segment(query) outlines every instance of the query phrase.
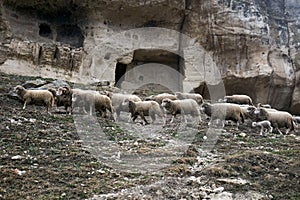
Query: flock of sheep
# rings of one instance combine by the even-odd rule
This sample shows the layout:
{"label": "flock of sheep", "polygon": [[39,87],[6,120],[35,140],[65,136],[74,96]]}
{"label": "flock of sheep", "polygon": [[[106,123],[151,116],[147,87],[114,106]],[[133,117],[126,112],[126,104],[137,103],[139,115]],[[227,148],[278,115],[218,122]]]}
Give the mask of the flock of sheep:
{"label": "flock of sheep", "polygon": [[200,94],[192,93],[183,93],[177,92],[174,94],[164,93],[156,95],[152,95],[143,99],[136,95],[132,94],[128,94],[116,93],[105,91],[101,93],[97,91],[77,89],[73,89],[69,87],[61,87],[57,89],[39,90],[34,90],[26,89],[22,86],[18,85],[14,89],[17,94],[24,103],[23,109],[25,109],[27,104],[32,103],[39,105],[42,104],[46,106],[48,112],[55,107],[65,106],[66,113],[73,114],[74,107],[85,113],[91,115],[96,111],[100,113],[102,117],[109,117],[116,121],[120,119],[120,112],[126,112],[131,114],[129,121],[134,122],[139,116],[143,120],[145,124],[149,123],[145,116],[150,116],[153,123],[158,115],[162,120],[164,126],[167,122],[167,116],[171,115],[172,117],[169,123],[173,123],[177,115],[181,115],[182,119],[187,123],[186,115],[191,115],[198,125],[201,121],[201,114],[205,113],[210,119],[209,125],[221,123],[223,128],[228,121],[235,122],[238,129],[239,124],[243,123],[247,120],[251,122],[252,127],[260,127],[260,132],[261,136],[265,132],[272,132],[273,128],[281,134],[280,128],[286,128],[286,134],[294,130],[300,121],[300,117],[291,115],[290,113],[272,108],[268,105],[260,105],[254,106],[250,97],[246,95],[237,95],[227,96],[215,103],[209,103],[205,101]]}

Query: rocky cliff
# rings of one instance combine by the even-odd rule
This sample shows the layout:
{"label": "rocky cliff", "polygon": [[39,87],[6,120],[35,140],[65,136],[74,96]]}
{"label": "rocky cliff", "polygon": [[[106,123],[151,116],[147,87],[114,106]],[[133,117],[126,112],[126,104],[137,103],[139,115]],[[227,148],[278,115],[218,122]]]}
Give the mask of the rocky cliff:
{"label": "rocky cliff", "polygon": [[[1,2],[0,25],[0,70],[17,73],[38,73],[59,78],[87,80],[91,82],[105,79],[124,87],[131,84],[132,80],[139,81],[144,80],[145,75],[141,70],[135,73],[125,74],[128,70],[143,65],[155,62],[169,66],[174,70],[179,72],[177,77],[158,76],[153,73],[156,83],[165,80],[174,84],[179,84],[174,88],[185,89],[185,83],[206,96],[210,95],[209,86],[224,83],[227,94],[242,93],[250,95],[255,102],[268,103],[279,109],[288,110],[295,114],[300,114],[300,0],[294,0],[148,0],[93,0],[89,1],[81,0],[57,0],[53,1],[39,0],[5,0]],[[218,72],[215,77],[212,66],[217,68]]]}

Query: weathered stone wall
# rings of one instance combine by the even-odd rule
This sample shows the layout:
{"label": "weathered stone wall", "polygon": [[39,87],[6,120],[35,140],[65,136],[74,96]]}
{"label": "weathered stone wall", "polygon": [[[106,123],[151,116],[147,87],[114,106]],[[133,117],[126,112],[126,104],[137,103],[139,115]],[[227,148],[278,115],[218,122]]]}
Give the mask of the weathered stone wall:
{"label": "weathered stone wall", "polygon": [[[300,114],[300,17],[300,0],[174,0],[120,0],[116,1],[106,0],[96,0],[88,1],[78,0],[66,1],[62,0],[52,1],[28,0],[24,1],[12,0],[4,0],[1,5],[0,20],[0,64],[7,66],[10,60],[21,60],[39,68],[50,67],[54,69],[62,69],[73,72],[71,76],[94,81],[101,79],[115,81],[115,71],[117,62],[123,62],[132,66],[132,53],[139,49],[149,49],[153,48],[166,50],[184,56],[184,62],[178,61],[178,71],[186,76],[181,86],[186,91],[187,85],[197,88],[205,81],[212,86],[223,80],[227,94],[242,93],[250,95],[256,102],[268,103],[279,109],[289,110],[294,113]],[[148,27],[157,27],[175,31],[158,31],[153,29],[151,34],[130,30]],[[220,77],[212,71],[210,67],[217,67],[220,73]],[[185,33],[186,37],[193,40],[186,41],[180,36],[179,32]],[[158,37],[160,42],[153,46]]]}

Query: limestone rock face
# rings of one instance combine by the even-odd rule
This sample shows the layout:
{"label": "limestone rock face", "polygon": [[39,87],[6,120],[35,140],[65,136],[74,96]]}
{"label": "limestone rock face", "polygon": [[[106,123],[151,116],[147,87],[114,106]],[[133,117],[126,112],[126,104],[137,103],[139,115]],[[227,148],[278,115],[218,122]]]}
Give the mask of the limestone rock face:
{"label": "limestone rock face", "polygon": [[[254,103],[267,103],[278,109],[287,110],[295,114],[300,114],[300,0],[173,0],[94,0],[90,1],[82,0],[64,1],[28,0],[24,1],[12,0],[2,0],[0,14],[0,70],[25,73],[26,71],[35,72],[45,75],[69,79],[74,79],[91,83],[101,80],[105,80],[116,83],[119,87],[141,87],[144,80],[161,84],[170,83],[172,85],[164,85],[170,89],[189,91],[193,89],[212,99],[222,98],[225,94],[246,94],[252,97]],[[178,73],[170,76],[155,75],[155,67],[151,67],[150,63],[158,63]],[[144,70],[126,73],[138,66],[145,66]]]}

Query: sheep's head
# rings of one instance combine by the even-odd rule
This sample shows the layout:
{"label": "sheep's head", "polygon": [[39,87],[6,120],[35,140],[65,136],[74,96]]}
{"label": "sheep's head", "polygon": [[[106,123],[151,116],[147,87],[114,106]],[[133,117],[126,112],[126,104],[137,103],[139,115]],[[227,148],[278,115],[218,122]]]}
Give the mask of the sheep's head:
{"label": "sheep's head", "polygon": [[104,95],[108,96],[111,100],[113,93],[108,91],[104,91]]}
{"label": "sheep's head", "polygon": [[23,93],[21,92],[25,91],[25,88],[23,86],[19,85],[17,85],[14,89],[14,91],[18,94]]}
{"label": "sheep's head", "polygon": [[66,95],[70,94],[70,88],[68,87],[59,87],[56,93],[57,96]]}
{"label": "sheep's head", "polygon": [[126,100],[125,98],[122,102],[122,106],[128,106],[130,101],[130,100],[126,98]]}
{"label": "sheep's head", "polygon": [[211,110],[211,104],[210,104],[206,102],[207,103],[203,103],[200,109],[201,112],[207,114],[207,115],[211,115],[212,111]]}
{"label": "sheep's head", "polygon": [[79,102],[81,100],[81,96],[79,94],[75,93],[73,93],[72,96],[72,102],[74,103],[75,102]]}
{"label": "sheep's head", "polygon": [[166,98],[162,100],[161,106],[165,108],[169,108],[171,105],[172,100],[168,98]]}
{"label": "sheep's head", "polygon": [[253,106],[249,106],[247,109],[247,113],[252,114],[255,112],[256,108]]}

